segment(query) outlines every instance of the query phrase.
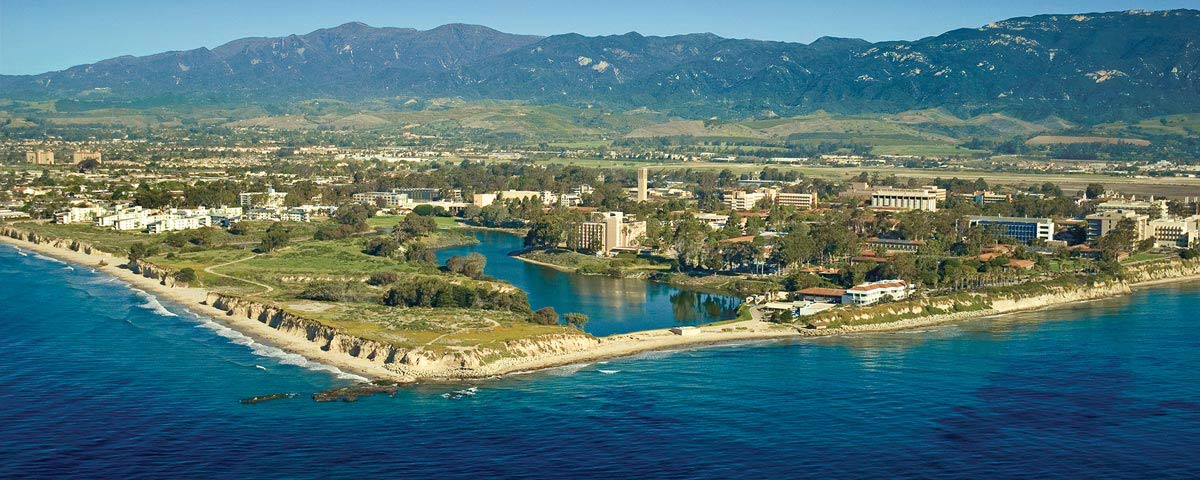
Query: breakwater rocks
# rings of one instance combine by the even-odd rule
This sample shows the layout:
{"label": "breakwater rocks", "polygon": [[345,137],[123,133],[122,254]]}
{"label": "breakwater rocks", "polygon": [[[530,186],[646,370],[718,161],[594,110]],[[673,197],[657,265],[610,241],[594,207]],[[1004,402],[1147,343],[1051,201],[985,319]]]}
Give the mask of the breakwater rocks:
{"label": "breakwater rocks", "polygon": [[352,335],[341,330],[288,312],[281,308],[225,294],[210,292],[206,298],[206,304],[223,311],[229,316],[256,321],[290,337],[315,344],[322,351],[352,357],[384,368],[400,377],[423,378],[474,378],[493,374],[486,368],[490,361],[501,358],[542,356],[580,351],[599,343],[591,336],[563,334],[505,341],[497,347],[465,347],[457,349],[435,350],[422,347],[402,348],[395,345]]}

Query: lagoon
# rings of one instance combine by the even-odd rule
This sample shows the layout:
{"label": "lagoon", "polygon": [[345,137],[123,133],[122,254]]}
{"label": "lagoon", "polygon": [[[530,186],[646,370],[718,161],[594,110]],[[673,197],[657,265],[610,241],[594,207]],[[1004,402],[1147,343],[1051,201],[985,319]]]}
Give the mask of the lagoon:
{"label": "lagoon", "polygon": [[522,261],[507,254],[523,247],[523,238],[508,233],[493,231],[471,232],[479,240],[478,244],[441,249],[436,253],[440,264],[451,256],[478,253],[487,257],[486,274],[510,283],[526,292],[533,309],[551,306],[560,314],[571,312],[585,313],[590,319],[585,331],[598,336],[686,325],[696,325],[730,319],[736,316],[741,299],[731,296],[697,292],[645,280],[570,273]]}

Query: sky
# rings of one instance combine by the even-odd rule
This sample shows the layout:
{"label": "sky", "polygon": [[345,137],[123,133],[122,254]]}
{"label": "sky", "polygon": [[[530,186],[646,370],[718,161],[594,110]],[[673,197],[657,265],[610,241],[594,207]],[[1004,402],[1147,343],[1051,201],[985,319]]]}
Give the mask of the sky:
{"label": "sky", "polygon": [[382,0],[225,0],[191,1],[163,0],[0,0],[0,74],[36,74],[123,55],[145,55],[159,52],[217,46],[240,37],[300,34],[357,20],[370,25],[427,29],[448,23],[480,24],[511,33],[547,35],[574,32],[586,35],[620,34],[635,31],[648,36],[706,32],[733,38],[747,38],[808,43],[822,36],[855,37],[871,41],[914,40],[958,28],[972,28],[1008,18],[1049,13],[1082,13],[1138,9],[1155,10],[1182,8],[1200,9],[1200,0],[792,0],[521,0],[437,1]]}

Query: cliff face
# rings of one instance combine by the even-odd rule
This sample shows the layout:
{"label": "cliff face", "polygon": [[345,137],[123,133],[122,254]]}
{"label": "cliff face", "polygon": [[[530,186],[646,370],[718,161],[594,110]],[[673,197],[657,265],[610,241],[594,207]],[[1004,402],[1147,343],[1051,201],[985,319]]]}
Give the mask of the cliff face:
{"label": "cliff face", "polygon": [[285,334],[317,345],[321,350],[365,360],[402,375],[417,377],[468,377],[486,375],[488,362],[505,357],[528,357],[566,353],[583,350],[598,344],[598,339],[584,335],[552,335],[535,338],[506,341],[499,348],[469,347],[455,350],[437,351],[420,347],[405,349],[386,343],[350,335],[338,329],[287,312],[280,308],[228,295],[213,292],[207,294],[206,303],[232,316],[256,321]]}

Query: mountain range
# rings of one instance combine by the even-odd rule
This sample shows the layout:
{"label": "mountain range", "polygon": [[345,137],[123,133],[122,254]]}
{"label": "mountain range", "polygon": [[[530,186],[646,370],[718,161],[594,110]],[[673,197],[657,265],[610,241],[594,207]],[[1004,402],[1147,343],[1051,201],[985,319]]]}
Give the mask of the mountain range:
{"label": "mountain range", "polygon": [[646,108],[688,118],[726,117],[765,118],[823,111],[842,113],[894,112],[937,107],[965,116],[997,112],[1031,120],[1055,116],[1085,123],[1200,111],[1200,10],[1172,10],[1053,15],[1016,18],[912,41],[869,42],[858,39],[823,37],[809,44],[725,38],[706,33],[660,37],[635,34],[590,37],[572,33],[545,37],[504,33],[483,26],[451,24],[424,31],[402,28],[378,28],[355,22],[296,36],[239,39],[220,46],[137,57],[125,56],[38,75],[0,76],[0,98],[16,100],[75,99],[112,102],[157,99],[179,102],[270,103],[329,97],[349,101],[377,98],[428,98],[499,99],[615,109]]}

